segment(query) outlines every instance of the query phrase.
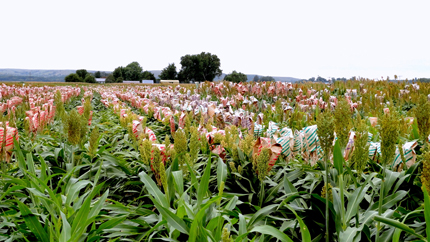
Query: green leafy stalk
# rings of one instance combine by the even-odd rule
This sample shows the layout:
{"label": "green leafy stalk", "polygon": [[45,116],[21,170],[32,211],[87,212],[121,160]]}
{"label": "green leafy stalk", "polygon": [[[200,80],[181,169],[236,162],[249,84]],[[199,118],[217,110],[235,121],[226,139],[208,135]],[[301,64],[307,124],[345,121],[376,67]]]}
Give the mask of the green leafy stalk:
{"label": "green leafy stalk", "polygon": [[348,142],[348,136],[349,132],[352,127],[351,116],[351,110],[349,105],[346,99],[342,98],[343,99],[340,99],[334,113],[334,117],[335,123],[334,121],[335,131],[337,136],[340,143],[341,150],[343,151],[345,148]]}
{"label": "green leafy stalk", "polygon": [[328,195],[329,175],[328,168],[329,156],[332,150],[332,146],[334,138],[334,130],[333,128],[334,124],[334,120],[330,112],[324,112],[319,115],[317,121],[318,130],[317,128],[317,134],[319,138],[322,149],[324,150],[325,176],[324,182],[325,182],[326,205],[325,209],[326,225],[326,241],[329,242],[329,200]]}
{"label": "green leafy stalk", "polygon": [[419,131],[421,136],[423,140],[426,140],[429,135],[430,131],[430,102],[428,102],[426,96],[423,94],[421,94],[418,101],[416,108],[415,106],[414,112],[417,122]]}
{"label": "green leafy stalk", "polygon": [[[380,191],[378,210],[378,215],[381,216],[382,212],[382,206],[384,198],[385,179],[387,164],[393,160],[395,155],[396,143],[398,139],[399,133],[399,122],[397,118],[397,114],[394,110],[382,116],[380,120],[381,120],[380,132],[381,138],[381,151],[382,155],[381,159],[382,169],[382,179]],[[380,223],[378,220],[376,236],[376,241],[379,241],[379,231],[381,228]]]}

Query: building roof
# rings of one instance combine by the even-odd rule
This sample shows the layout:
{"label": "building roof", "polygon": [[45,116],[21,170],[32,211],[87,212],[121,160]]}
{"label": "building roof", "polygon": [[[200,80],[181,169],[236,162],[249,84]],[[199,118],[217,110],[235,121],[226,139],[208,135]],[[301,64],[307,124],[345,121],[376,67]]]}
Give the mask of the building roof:
{"label": "building roof", "polygon": [[96,82],[105,82],[106,80],[106,78],[95,78]]}
{"label": "building roof", "polygon": [[179,80],[160,80],[160,83],[179,83]]}

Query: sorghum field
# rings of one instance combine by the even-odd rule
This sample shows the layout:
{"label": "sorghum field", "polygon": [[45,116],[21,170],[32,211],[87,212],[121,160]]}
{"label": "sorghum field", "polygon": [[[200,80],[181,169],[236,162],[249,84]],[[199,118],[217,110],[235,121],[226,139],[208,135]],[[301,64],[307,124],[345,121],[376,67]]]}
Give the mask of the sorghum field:
{"label": "sorghum field", "polygon": [[294,84],[275,82],[231,83],[227,82],[192,84],[177,86],[137,85],[86,85],[82,86],[2,84],[0,110],[4,113],[1,117],[0,240],[5,241],[315,241],[427,241],[430,236],[430,201],[427,192],[430,188],[430,149],[429,145],[430,123],[430,84],[360,80],[329,84],[315,83]]}

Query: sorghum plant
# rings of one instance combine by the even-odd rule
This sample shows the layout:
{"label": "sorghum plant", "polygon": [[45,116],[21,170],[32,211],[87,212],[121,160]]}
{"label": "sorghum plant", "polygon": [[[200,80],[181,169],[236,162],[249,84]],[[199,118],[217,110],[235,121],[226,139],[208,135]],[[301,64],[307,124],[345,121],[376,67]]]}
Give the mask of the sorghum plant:
{"label": "sorghum plant", "polygon": [[417,120],[418,128],[422,137],[424,140],[429,136],[430,130],[430,102],[427,101],[427,97],[422,94],[419,96],[419,100],[414,110],[414,114]]}
{"label": "sorghum plant", "polygon": [[423,167],[421,175],[421,180],[423,190],[425,187],[428,192],[430,189],[430,151],[427,146],[426,150],[422,155],[423,160],[422,158]]}
{"label": "sorghum plant", "polygon": [[187,170],[186,168],[185,155],[184,155],[187,150],[187,141],[185,133],[183,129],[180,129],[176,131],[174,138],[174,149],[177,156],[179,156],[179,164],[181,167],[185,175]]}
{"label": "sorghum plant", "polygon": [[332,187],[330,183],[328,183],[328,187],[325,186],[327,185],[324,185],[321,191],[321,196],[322,198],[326,198],[326,194],[328,194],[328,200],[333,201]]}
{"label": "sorghum plant", "polygon": [[233,242],[234,240],[230,237],[230,233],[226,227],[223,228],[222,237],[222,242]]}
{"label": "sorghum plant", "polygon": [[[399,123],[397,115],[393,107],[391,111],[383,115],[380,119],[380,125],[381,147],[381,162],[383,169],[382,179],[383,179],[380,190],[379,202],[378,215],[380,216],[382,213],[382,206],[384,195],[384,190],[386,167],[387,164],[393,161],[395,155],[396,145],[398,139],[399,133]],[[376,241],[379,241],[379,230],[381,229],[380,222],[378,222],[376,236]]]}
{"label": "sorghum plant", "polygon": [[[321,146],[324,151],[325,173],[325,194],[328,194],[329,175],[328,168],[328,158],[333,149],[334,131],[334,120],[330,112],[325,112],[319,115],[318,114],[317,125],[318,129],[317,130],[317,134],[319,138]],[[326,241],[329,241],[329,204],[326,199],[325,216],[326,214]]]}
{"label": "sorghum plant", "polygon": [[74,109],[69,112],[69,113],[66,118],[65,125],[68,141],[72,144],[76,145],[80,143],[82,138],[85,134],[87,126],[87,125],[86,121],[84,126],[82,120],[82,119],[78,112]]}
{"label": "sorghum plant", "polygon": [[341,98],[338,103],[338,104],[335,109],[334,114],[335,126],[334,124],[336,134],[338,138],[341,149],[344,150],[347,144],[348,140],[348,136],[349,132],[352,127],[351,116],[352,115],[351,111],[350,106],[345,98]]}
{"label": "sorghum plant", "polygon": [[65,111],[64,104],[62,100],[62,96],[60,90],[57,90],[54,96],[54,104],[56,107],[56,116],[62,118],[60,119],[64,119]]}
{"label": "sorghum plant", "polygon": [[320,114],[319,113],[317,120],[317,133],[321,147],[324,151],[327,157],[331,154],[333,149],[334,131],[334,121],[333,117],[330,112],[324,112]]}
{"label": "sorghum plant", "polygon": [[255,141],[253,135],[249,135],[249,133],[245,138],[240,140],[239,144],[239,148],[242,150],[245,155],[249,156],[249,155],[251,152],[255,143]]}
{"label": "sorghum plant", "polygon": [[380,125],[381,147],[381,164],[386,165],[393,160],[395,155],[396,145],[398,139],[399,133],[399,121],[396,113],[394,109],[388,113],[384,115],[380,118]]}
{"label": "sorghum plant", "polygon": [[150,140],[146,139],[141,139],[142,135],[139,138],[140,142],[139,146],[139,150],[141,155],[142,161],[145,165],[149,165],[150,163],[151,155],[152,143]]}
{"label": "sorghum plant", "polygon": [[85,98],[84,107],[84,117],[88,120],[89,120],[91,111],[92,110],[91,101],[90,97],[89,96]]}
{"label": "sorghum plant", "polygon": [[355,165],[354,166],[355,171],[356,170],[358,174],[362,174],[362,173],[366,166],[368,159],[369,146],[368,141],[368,134],[367,125],[361,119],[358,115],[357,126],[355,130],[355,135],[356,137],[354,143],[354,148],[351,159],[351,164]]}
{"label": "sorghum plant", "polygon": [[163,162],[160,162],[159,170],[160,174],[160,178],[165,194],[168,194],[168,188],[167,177],[165,169],[165,166]]}
{"label": "sorghum plant", "polygon": [[258,177],[261,182],[263,181],[269,172],[269,166],[270,154],[270,150],[267,148],[263,148],[259,154],[254,158],[253,164],[254,168],[258,174]]}
{"label": "sorghum plant", "polygon": [[152,146],[151,153],[151,166],[155,176],[158,186],[162,186],[162,181],[160,175],[160,166],[162,162],[162,158],[160,153],[161,153],[158,147],[154,146]]}
{"label": "sorghum plant", "polygon": [[95,157],[94,156],[97,151],[98,145],[98,140],[100,136],[99,129],[97,125],[92,131],[90,136],[89,145],[88,150],[89,148],[89,153],[91,157]]}
{"label": "sorghum plant", "polygon": [[[170,137],[171,136],[167,135],[166,134],[164,142],[165,148],[165,153],[166,157],[170,157],[170,159],[174,159],[175,158],[171,156],[171,152],[170,145],[171,145],[170,141]],[[166,164],[167,162],[168,158],[167,160],[166,158]]]}
{"label": "sorghum plant", "polygon": [[197,128],[198,127],[192,126],[190,128],[190,140],[189,145],[191,161],[192,163],[196,162],[198,154],[200,150],[200,143],[198,139],[199,139],[199,134]]}

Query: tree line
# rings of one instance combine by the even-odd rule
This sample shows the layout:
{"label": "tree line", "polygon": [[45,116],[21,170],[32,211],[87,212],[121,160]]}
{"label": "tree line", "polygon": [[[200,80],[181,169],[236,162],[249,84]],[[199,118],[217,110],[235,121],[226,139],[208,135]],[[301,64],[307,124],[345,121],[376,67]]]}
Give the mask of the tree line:
{"label": "tree line", "polygon": [[[214,54],[203,52],[199,54],[182,56],[180,61],[181,67],[178,73],[175,63],[169,63],[168,66],[163,69],[157,79],[154,74],[146,70],[144,71],[138,62],[133,62],[124,67],[125,66],[119,66],[111,73],[106,75],[105,83],[121,83],[126,80],[133,81],[151,80],[156,83],[162,80],[178,80],[182,83],[212,81],[217,77],[222,76],[222,70],[220,69],[221,63],[220,59]],[[82,69],[65,77],[65,82],[83,82],[94,83],[96,82],[95,78],[101,77],[103,73],[96,72],[94,76],[89,73],[86,70]],[[247,81],[247,76],[243,73],[235,71],[225,76],[224,80],[238,83]],[[260,77],[257,75],[253,77],[253,81],[274,81],[274,78],[269,76]]]}
{"label": "tree line", "polygon": [[85,69],[78,69],[80,70],[76,70],[76,72],[70,74],[65,77],[65,82],[81,82],[92,83],[96,83],[95,75],[93,75],[90,73]]}

